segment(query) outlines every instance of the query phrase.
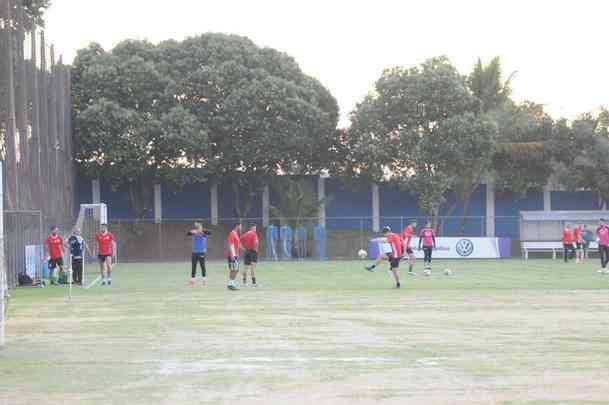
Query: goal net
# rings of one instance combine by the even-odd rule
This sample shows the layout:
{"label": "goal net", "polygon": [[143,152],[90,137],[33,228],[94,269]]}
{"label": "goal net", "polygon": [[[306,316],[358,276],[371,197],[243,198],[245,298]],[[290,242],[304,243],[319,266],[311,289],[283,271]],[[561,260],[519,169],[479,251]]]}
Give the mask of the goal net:
{"label": "goal net", "polygon": [[[83,251],[83,265],[82,282],[83,286],[87,284],[86,274],[88,260],[87,259],[95,256],[95,251],[96,241],[95,237],[100,228],[100,224],[107,223],[107,208],[106,204],[101,203],[99,204],[84,204],[80,205],[79,212],[76,223],[72,229],[72,233],[77,230],[79,230],[84,242]],[[72,261],[70,256],[68,267],[72,270]],[[96,268],[96,265],[93,261],[93,272]]]}

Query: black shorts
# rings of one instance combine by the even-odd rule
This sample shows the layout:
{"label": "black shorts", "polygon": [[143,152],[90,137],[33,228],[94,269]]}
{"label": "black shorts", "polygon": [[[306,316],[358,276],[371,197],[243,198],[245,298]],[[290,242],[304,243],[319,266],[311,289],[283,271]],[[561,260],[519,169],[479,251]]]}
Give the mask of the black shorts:
{"label": "black shorts", "polygon": [[56,269],[54,268],[61,266],[62,268],[64,264],[63,259],[63,258],[59,257],[61,258],[49,259],[48,263],[48,267],[51,269]]}
{"label": "black shorts", "polygon": [[192,259],[197,260],[205,260],[206,256],[206,253],[192,253]]}
{"label": "black shorts", "polygon": [[108,257],[112,257],[112,255],[100,255],[102,254],[98,255],[98,260],[100,263],[104,263]]}
{"label": "black shorts", "polygon": [[399,269],[400,259],[399,257],[396,258],[389,255],[388,254],[388,259],[390,264],[390,268],[393,269]]}
{"label": "black shorts", "polygon": [[258,252],[257,252],[253,250],[246,250],[244,258],[244,264],[247,266],[257,262],[258,260]]}
{"label": "black shorts", "polygon": [[581,242],[577,242],[576,245],[576,249],[579,250],[583,249],[584,245],[585,244]]}

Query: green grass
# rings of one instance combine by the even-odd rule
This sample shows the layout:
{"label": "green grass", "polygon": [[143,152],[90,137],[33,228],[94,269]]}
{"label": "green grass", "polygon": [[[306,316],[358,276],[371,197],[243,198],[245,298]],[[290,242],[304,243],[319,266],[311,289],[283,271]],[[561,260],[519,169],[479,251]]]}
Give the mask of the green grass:
{"label": "green grass", "polygon": [[[363,403],[493,403],[516,404],[609,403],[609,278],[597,274],[596,260],[580,266],[547,260],[437,262],[432,277],[403,277],[403,289],[394,291],[384,268],[371,274],[363,270],[363,262],[260,263],[258,274],[260,288],[230,292],[225,289],[225,263],[209,263],[210,286],[186,289],[188,263],[120,264],[116,269],[113,286],[75,289],[73,301],[67,302],[65,288],[21,289],[11,291],[6,347],[0,351],[0,404],[65,403],[93,404],[280,403],[356,404]],[[456,275],[447,278],[440,270],[449,266]]]}

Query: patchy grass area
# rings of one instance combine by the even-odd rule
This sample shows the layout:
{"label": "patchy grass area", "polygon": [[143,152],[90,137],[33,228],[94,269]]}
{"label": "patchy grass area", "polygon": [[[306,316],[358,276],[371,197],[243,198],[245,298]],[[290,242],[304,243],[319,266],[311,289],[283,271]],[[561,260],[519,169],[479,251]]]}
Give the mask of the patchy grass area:
{"label": "patchy grass area", "polygon": [[[598,275],[596,260],[579,266],[546,260],[524,261],[437,261],[432,277],[403,277],[403,289],[394,291],[384,268],[370,274],[363,269],[363,262],[260,263],[258,274],[260,288],[230,292],[225,289],[224,263],[210,263],[210,286],[187,289],[188,263],[119,264],[110,287],[97,286],[89,290],[75,289],[73,301],[67,302],[65,288],[12,290],[7,329],[7,347],[0,351],[0,404],[170,404],[189,403],[328,404],[417,403],[508,404],[609,403],[609,276]],[[456,274],[447,278],[440,270],[449,266]]]}

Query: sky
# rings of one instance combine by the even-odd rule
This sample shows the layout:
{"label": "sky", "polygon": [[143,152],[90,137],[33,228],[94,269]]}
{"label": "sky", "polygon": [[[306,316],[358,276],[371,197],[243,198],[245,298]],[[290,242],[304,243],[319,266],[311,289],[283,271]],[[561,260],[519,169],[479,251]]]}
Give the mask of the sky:
{"label": "sky", "polygon": [[446,55],[463,74],[468,74],[479,57],[485,62],[496,55],[502,58],[505,77],[516,70],[513,96],[517,101],[530,100],[545,104],[547,110],[555,117],[573,118],[580,113],[609,105],[609,2],[601,0],[418,0],[368,0],[364,1],[320,0],[295,1],[287,0],[53,0],[47,15],[47,37],[66,61],[71,62],[77,50],[95,41],[108,50],[123,39],[145,39],[155,42],[171,38],[178,40],[206,32],[232,33],[249,37],[260,46],[272,47],[292,55],[306,73],[320,80],[337,98],[341,111],[341,126],[347,125],[349,112],[373,87],[384,68],[396,66],[413,66],[432,56]]}

